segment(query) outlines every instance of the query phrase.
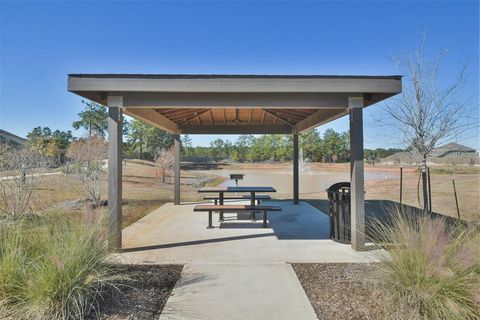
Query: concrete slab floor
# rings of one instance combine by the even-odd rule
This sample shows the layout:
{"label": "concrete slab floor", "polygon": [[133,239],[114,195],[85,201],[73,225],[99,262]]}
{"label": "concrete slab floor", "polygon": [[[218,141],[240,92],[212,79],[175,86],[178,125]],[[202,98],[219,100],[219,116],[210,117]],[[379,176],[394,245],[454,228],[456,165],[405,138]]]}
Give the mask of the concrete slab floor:
{"label": "concrete slab floor", "polygon": [[236,214],[227,214],[225,223],[219,224],[217,214],[214,215],[215,229],[207,229],[208,213],[193,213],[193,207],[197,204],[185,204],[178,206],[168,203],[161,207],[123,231],[123,252],[113,257],[122,263],[185,264],[184,270],[159,319],[316,319],[315,314],[289,262],[371,262],[376,260],[376,253],[371,251],[357,252],[351,249],[350,245],[342,244],[329,240],[329,223],[328,216],[305,202],[295,205],[289,202],[273,201],[268,203],[280,206],[283,211],[268,213],[268,228],[261,228],[260,213],[256,224],[246,220],[236,220]]}
{"label": "concrete slab floor", "polygon": [[[168,203],[127,228],[123,232],[123,252],[115,257],[125,263],[225,263],[248,262],[252,263],[317,262],[371,262],[377,258],[373,251],[357,252],[351,249],[350,245],[337,243],[329,239],[329,224],[328,216],[305,202],[295,205],[288,202],[267,202],[281,207],[283,211],[268,213],[268,228],[261,228],[260,214],[258,214],[258,222],[228,220],[220,226],[218,222],[218,215],[214,214],[215,229],[207,229],[208,213],[193,213],[194,204],[185,204],[178,206]],[[233,219],[233,215],[226,215],[227,219]]]}

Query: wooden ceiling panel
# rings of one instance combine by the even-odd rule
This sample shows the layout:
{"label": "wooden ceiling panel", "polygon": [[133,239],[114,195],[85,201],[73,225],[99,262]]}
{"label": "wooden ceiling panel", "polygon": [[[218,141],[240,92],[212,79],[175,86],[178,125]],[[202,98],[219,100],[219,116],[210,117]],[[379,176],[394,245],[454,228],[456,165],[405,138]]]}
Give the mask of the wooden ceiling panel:
{"label": "wooden ceiling panel", "polygon": [[190,125],[209,124],[217,126],[226,125],[278,125],[283,126],[288,125],[292,126],[304,120],[316,112],[316,109],[271,109],[249,108],[200,108],[158,108],[157,112],[179,125]]}
{"label": "wooden ceiling panel", "polygon": [[157,109],[156,111],[171,120],[178,124],[181,124],[189,121],[202,114],[203,113],[208,111],[209,109],[182,108],[181,108],[164,108],[160,109]]}

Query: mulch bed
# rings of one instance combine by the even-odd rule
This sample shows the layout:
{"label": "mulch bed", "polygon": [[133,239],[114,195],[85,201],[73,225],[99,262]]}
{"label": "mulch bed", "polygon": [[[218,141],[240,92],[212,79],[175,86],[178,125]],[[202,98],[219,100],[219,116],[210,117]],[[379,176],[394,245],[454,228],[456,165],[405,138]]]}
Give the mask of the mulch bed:
{"label": "mulch bed", "polygon": [[122,281],[119,287],[119,291],[115,290],[103,295],[103,300],[100,301],[99,310],[99,314],[91,314],[89,319],[115,320],[134,319],[144,320],[145,319],[158,319],[158,318],[166,303],[176,282],[179,278],[183,266],[179,265],[119,265],[115,267],[120,275],[128,280]]}
{"label": "mulch bed", "polygon": [[387,319],[388,315],[386,314],[385,305],[380,291],[376,286],[378,283],[378,277],[375,271],[375,265],[370,263],[316,263],[312,264],[292,264],[297,276],[305,291],[319,319]]}

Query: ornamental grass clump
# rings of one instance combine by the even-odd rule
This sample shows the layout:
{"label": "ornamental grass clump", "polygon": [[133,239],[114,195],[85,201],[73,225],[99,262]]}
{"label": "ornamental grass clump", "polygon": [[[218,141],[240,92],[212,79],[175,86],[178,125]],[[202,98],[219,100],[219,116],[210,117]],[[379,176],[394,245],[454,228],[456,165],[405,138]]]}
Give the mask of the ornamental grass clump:
{"label": "ornamental grass clump", "polygon": [[34,224],[30,221],[22,221],[14,225],[0,229],[0,318],[13,319],[83,319],[88,313],[95,312],[97,305],[96,301],[105,290],[114,287],[117,278],[114,274],[112,266],[105,263],[107,249],[103,236],[100,222],[88,223],[71,222],[56,215],[37,220]]}
{"label": "ornamental grass clump", "polygon": [[446,219],[423,215],[417,215],[413,212],[402,212],[396,210],[388,224],[378,221],[373,221],[371,232],[377,243],[386,249],[380,257],[381,262],[379,266],[381,285],[386,297],[392,318],[404,319],[480,319],[480,234],[478,226],[466,226],[460,223],[452,225],[446,223]]}

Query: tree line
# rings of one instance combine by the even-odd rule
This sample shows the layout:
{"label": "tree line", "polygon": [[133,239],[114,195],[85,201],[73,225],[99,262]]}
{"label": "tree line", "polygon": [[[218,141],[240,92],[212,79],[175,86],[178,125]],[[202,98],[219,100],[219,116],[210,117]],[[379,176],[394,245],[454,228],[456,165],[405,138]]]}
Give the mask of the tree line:
{"label": "tree line", "polygon": [[[267,134],[258,136],[252,135],[242,135],[235,141],[217,139],[211,142],[209,146],[193,146],[191,139],[188,135],[181,135],[181,153],[184,161],[218,161],[249,162],[272,161],[291,161],[293,157],[293,140],[291,135],[277,135]],[[74,129],[84,129],[88,136],[81,138],[74,138],[71,131],[52,130],[47,127],[37,127],[27,134],[28,144],[37,151],[53,158],[62,163],[66,162],[68,149],[72,142],[87,141],[93,137],[105,139],[108,129],[108,112],[104,106],[90,101],[82,101],[85,109],[78,114],[79,119],[71,124]],[[173,148],[173,139],[172,135],[160,129],[136,119],[124,120],[123,129],[124,140],[123,149],[126,158],[136,158],[150,160],[156,160],[164,151]],[[304,159],[313,162],[349,162],[349,132],[338,132],[332,129],[328,129],[321,135],[316,129],[300,134],[299,139],[299,145]],[[365,149],[365,159],[373,160],[385,157],[401,150],[379,148],[374,150]]]}
{"label": "tree line", "polygon": [[[208,147],[191,147],[188,136],[182,139],[184,151],[184,159],[195,161],[204,161],[211,160],[216,161],[227,160],[237,162],[283,161],[291,161],[293,158],[293,139],[292,135],[279,135],[268,134],[260,136],[246,135],[242,135],[235,141],[219,139],[212,141]],[[349,158],[349,136],[347,132],[339,133],[331,129],[327,129],[322,137],[317,130],[312,130],[305,133],[301,133],[299,137],[299,146],[302,151],[304,159],[314,162],[336,162],[347,161]]]}

